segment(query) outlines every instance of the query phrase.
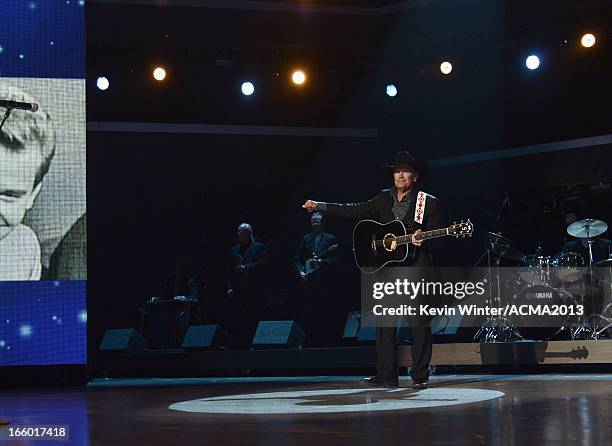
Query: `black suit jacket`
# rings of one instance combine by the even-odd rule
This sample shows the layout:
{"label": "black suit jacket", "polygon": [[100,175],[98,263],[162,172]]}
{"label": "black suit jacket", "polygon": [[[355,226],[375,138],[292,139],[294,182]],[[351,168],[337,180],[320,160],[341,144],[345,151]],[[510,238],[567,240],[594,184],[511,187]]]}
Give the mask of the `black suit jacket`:
{"label": "black suit jacket", "polygon": [[228,277],[228,288],[232,288],[236,291],[235,275],[234,272],[236,267],[240,264],[244,266],[248,273],[249,282],[254,286],[258,286],[260,281],[260,277],[258,277],[266,264],[267,258],[267,250],[265,244],[258,242],[254,242],[244,254],[244,258],[241,264],[240,244],[235,245],[230,249],[230,253]]}
{"label": "black suit jacket", "polygon": [[[389,189],[385,189],[368,201],[357,203],[326,203],[326,213],[330,215],[356,219],[371,219],[382,223],[386,223],[395,219],[392,209],[394,199]],[[434,196],[427,194],[423,222],[420,224],[414,221],[414,215],[416,204],[416,199],[411,205],[406,215],[402,221],[406,225],[408,232],[413,232],[419,229],[426,231],[445,227],[445,220],[439,200]],[[421,257],[420,253],[426,253],[428,258],[436,241],[430,240],[424,242],[421,248],[417,249],[417,263]]]}
{"label": "black suit jacket", "polygon": [[87,217],[85,213],[83,216],[79,218],[64,237],[51,256],[49,270],[45,276],[45,280],[87,280]]}
{"label": "black suit jacket", "polygon": [[[298,273],[305,270],[305,260],[312,258],[314,252],[318,257],[331,246],[338,243],[337,239],[334,235],[324,232],[317,250],[314,249],[315,236],[314,231],[305,235],[298,246],[294,259],[295,268]],[[338,254],[338,251],[334,251],[324,256],[320,261],[329,265],[336,263]]]}

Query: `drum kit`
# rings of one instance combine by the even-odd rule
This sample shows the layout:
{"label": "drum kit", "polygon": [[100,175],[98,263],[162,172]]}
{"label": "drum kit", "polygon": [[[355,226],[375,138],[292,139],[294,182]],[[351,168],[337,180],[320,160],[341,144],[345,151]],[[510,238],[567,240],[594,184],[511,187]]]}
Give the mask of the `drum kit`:
{"label": "drum kit", "polygon": [[566,249],[552,256],[543,255],[541,244],[535,253],[526,255],[514,247],[511,240],[497,233],[487,232],[487,249],[485,254],[488,260],[485,280],[488,284],[488,295],[485,300],[486,304],[495,307],[529,304],[535,296],[547,296],[547,303],[555,305],[582,305],[585,310],[582,315],[566,316],[560,319],[558,327],[530,327],[528,322],[499,316],[489,316],[474,337],[474,342],[506,342],[529,339],[538,340],[565,339],[597,339],[612,328],[612,302],[610,298],[612,291],[612,257],[596,262],[593,255],[594,240],[607,230],[608,225],[600,220],[586,219],[569,224],[566,232],[584,245],[583,255]]}

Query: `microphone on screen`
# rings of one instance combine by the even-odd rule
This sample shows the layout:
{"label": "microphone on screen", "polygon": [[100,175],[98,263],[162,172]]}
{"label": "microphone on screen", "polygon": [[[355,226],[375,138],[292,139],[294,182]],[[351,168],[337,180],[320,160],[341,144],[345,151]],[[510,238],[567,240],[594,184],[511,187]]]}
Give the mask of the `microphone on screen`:
{"label": "microphone on screen", "polygon": [[3,107],[7,109],[16,109],[28,111],[33,112],[37,112],[39,108],[38,104],[34,103],[18,102],[17,101],[3,100],[0,99],[0,107]]}

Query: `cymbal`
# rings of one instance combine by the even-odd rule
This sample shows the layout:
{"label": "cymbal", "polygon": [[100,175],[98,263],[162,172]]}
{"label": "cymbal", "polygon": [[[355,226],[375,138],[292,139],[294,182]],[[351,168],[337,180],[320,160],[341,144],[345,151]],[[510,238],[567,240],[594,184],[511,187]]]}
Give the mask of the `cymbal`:
{"label": "cymbal", "polygon": [[612,267],[612,258],[608,258],[595,263],[594,265],[600,267]]}
{"label": "cymbal", "polygon": [[584,220],[578,221],[571,224],[567,227],[567,233],[573,237],[582,238],[593,238],[598,236],[603,233],[608,229],[608,225],[604,222],[600,220],[590,219],[586,219]]}

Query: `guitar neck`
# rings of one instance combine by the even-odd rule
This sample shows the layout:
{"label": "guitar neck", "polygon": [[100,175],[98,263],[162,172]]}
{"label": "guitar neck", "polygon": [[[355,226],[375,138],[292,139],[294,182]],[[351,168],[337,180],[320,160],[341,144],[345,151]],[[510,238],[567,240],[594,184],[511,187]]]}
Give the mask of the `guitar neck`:
{"label": "guitar neck", "polygon": [[[419,233],[416,237],[417,240],[425,240],[442,237],[449,235],[449,228],[444,228],[442,229],[438,229]],[[407,244],[411,243],[412,239],[412,234],[407,234],[409,235],[401,236],[397,237],[396,244]]]}
{"label": "guitar neck", "polygon": [[337,249],[338,245],[336,244],[330,246],[326,249],[320,254],[317,256],[313,251],[313,257],[311,258],[315,258],[316,257],[320,259],[325,257],[327,255]]}

